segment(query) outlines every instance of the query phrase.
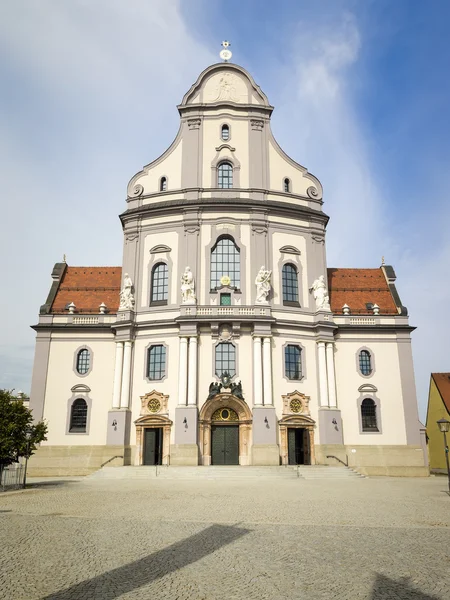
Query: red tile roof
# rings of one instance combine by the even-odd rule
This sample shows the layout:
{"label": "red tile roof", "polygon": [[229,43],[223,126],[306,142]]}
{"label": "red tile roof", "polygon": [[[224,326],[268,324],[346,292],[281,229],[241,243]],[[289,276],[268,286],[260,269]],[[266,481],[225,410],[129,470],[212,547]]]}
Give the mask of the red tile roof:
{"label": "red tile roof", "polygon": [[437,387],[442,399],[445,406],[450,415],[450,373],[432,373],[431,375]]}
{"label": "red tile roof", "polygon": [[[103,302],[107,305],[109,312],[114,313],[118,311],[122,267],[67,267],[61,281],[51,308],[52,313],[67,313],[67,305],[74,302],[77,313],[99,313],[99,305]],[[347,304],[350,308],[351,314],[373,314],[371,310],[367,310],[366,303],[377,304],[380,308],[380,314],[397,315],[398,311],[381,268],[371,269],[339,269],[329,268],[328,273],[328,285],[332,312],[342,315],[342,305]]]}
{"label": "red tile roof", "polygon": [[61,281],[51,308],[52,313],[68,313],[66,306],[72,302],[76,305],[76,313],[99,313],[99,307],[102,302],[106,304],[109,312],[114,313],[118,311],[122,268],[118,267],[67,267]]}
{"label": "red tile roof", "polygon": [[366,303],[377,304],[380,308],[380,314],[395,315],[399,314],[395,303],[389,288],[387,281],[381,268],[370,269],[328,268],[328,287],[332,312],[336,314],[342,314],[342,308],[345,303],[349,306],[351,314],[373,314],[373,311],[367,309]]}

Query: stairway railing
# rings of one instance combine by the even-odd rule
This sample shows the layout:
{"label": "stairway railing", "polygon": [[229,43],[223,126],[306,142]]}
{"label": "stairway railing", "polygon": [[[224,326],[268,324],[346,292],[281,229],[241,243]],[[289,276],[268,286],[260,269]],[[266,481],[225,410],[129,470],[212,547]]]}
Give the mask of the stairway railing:
{"label": "stairway railing", "polygon": [[106,461],[100,465],[100,468],[104,467],[107,464],[113,460],[117,458],[121,458],[123,459],[125,457],[118,455],[117,455],[110,458]]}
{"label": "stairway railing", "polygon": [[332,458],[336,460],[345,466],[348,467],[348,455],[346,455],[346,462],[343,461],[339,458],[333,455],[329,455],[325,456],[328,458]]}

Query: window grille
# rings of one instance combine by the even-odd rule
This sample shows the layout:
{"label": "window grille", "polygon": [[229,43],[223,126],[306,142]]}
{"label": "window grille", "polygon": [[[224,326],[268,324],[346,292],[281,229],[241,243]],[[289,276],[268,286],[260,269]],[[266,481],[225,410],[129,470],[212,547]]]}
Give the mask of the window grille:
{"label": "window grille", "polygon": [[157,303],[166,304],[168,297],[168,266],[164,263],[159,263],[153,267],[152,274],[152,282],[151,299],[151,303]]}
{"label": "window grille", "polygon": [[166,347],[163,345],[153,345],[148,350],[147,373],[147,377],[151,380],[158,380],[162,379],[165,375],[166,369]]}
{"label": "window grille", "polygon": [[376,406],[375,401],[369,398],[366,398],[362,401],[361,406],[362,430],[364,432],[376,431],[375,432],[379,431],[377,423]]}
{"label": "window grille", "polygon": [[218,170],[218,188],[228,189],[233,187],[233,168],[231,164],[227,162],[224,162],[219,165]]}
{"label": "window grille", "polygon": [[212,250],[211,255],[211,290],[222,286],[221,279],[224,275],[230,277],[230,286],[240,289],[240,252],[234,241],[231,237],[221,237]]}
{"label": "window grille", "polygon": [[81,398],[77,398],[73,403],[71,409],[70,425],[69,430],[71,432],[86,432],[87,416],[87,410],[88,410],[86,401]]}
{"label": "window grille", "polygon": [[372,372],[371,360],[371,356],[369,352],[366,350],[362,350],[359,356],[359,360],[360,370],[363,375],[370,375]]}
{"label": "window grille", "polygon": [[297,270],[295,266],[288,263],[283,266],[282,273],[282,281],[283,303],[293,303],[298,304],[298,279]]}
{"label": "window grille", "polygon": [[76,365],[76,369],[78,373],[82,375],[87,373],[89,371],[90,363],[90,354],[87,349],[83,349],[78,352]]}
{"label": "window grille", "polygon": [[285,348],[285,372],[288,379],[297,380],[302,378],[301,351],[300,347],[296,345],[287,345]]}
{"label": "window grille", "polygon": [[236,374],[236,350],[235,346],[231,343],[226,342],[222,342],[217,345],[215,349],[215,374],[219,377],[226,372],[232,377]]}

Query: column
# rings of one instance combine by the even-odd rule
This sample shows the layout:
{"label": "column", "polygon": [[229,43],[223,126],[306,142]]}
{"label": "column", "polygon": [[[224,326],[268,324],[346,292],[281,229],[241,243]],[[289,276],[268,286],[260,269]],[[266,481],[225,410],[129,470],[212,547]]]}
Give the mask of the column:
{"label": "column", "polygon": [[330,408],[337,408],[336,385],[335,379],[334,356],[334,344],[330,342],[326,342],[326,360],[327,366],[328,384],[328,388],[329,404]]}
{"label": "column", "polygon": [[327,378],[326,359],[326,355],[325,342],[318,342],[318,355],[319,377],[320,404],[320,406],[328,406],[328,391]]}
{"label": "column", "polygon": [[197,337],[189,337],[189,345],[188,388],[188,405],[196,406],[197,402]]}
{"label": "column", "polygon": [[179,366],[179,376],[178,399],[178,405],[186,405],[187,385],[188,352],[188,337],[180,337]]}
{"label": "column", "polygon": [[123,342],[116,342],[115,367],[114,376],[113,399],[112,404],[112,408],[120,408],[121,387],[122,377],[123,362],[124,346]]}
{"label": "column", "polygon": [[131,358],[132,342],[127,340],[124,344],[123,369],[122,378],[121,395],[120,408],[128,408],[129,404],[130,381],[131,375]]}
{"label": "column", "polygon": [[253,363],[254,377],[254,405],[263,405],[262,390],[262,379],[261,344],[261,338],[254,336],[253,339]]}
{"label": "column", "polygon": [[263,337],[263,371],[264,393],[264,405],[273,405],[272,379],[271,352],[271,337]]}

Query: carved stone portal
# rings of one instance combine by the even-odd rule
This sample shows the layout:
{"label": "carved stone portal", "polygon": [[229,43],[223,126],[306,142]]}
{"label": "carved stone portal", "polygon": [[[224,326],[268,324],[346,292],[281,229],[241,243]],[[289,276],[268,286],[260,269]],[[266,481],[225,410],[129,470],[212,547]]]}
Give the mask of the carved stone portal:
{"label": "carved stone portal", "polygon": [[[246,402],[229,393],[221,393],[211,399],[206,401],[200,411],[199,424],[199,444],[201,455],[202,465],[211,465],[211,422],[219,420],[223,423],[229,419],[224,418],[224,413],[222,409],[227,409],[229,415],[237,415],[238,419],[233,418],[233,424],[239,424],[239,465],[250,465],[250,455],[252,420],[251,411]],[[218,419],[219,414],[222,418]]]}
{"label": "carved stone portal", "polygon": [[282,396],[283,404],[283,409],[282,414],[285,415],[297,414],[306,415],[310,416],[310,411],[309,407],[310,397],[305,395],[297,391],[293,392]]}
{"label": "carved stone portal", "polygon": [[141,408],[140,415],[143,416],[155,414],[157,413],[162,414],[168,414],[168,404],[169,396],[153,390],[153,391],[146,394],[140,397],[141,401]]}
{"label": "carved stone portal", "polygon": [[307,464],[315,465],[314,436],[315,422],[311,417],[304,415],[294,415],[293,414],[284,417],[279,421],[280,433],[280,448],[282,465],[286,465],[289,463],[288,448],[288,428],[298,428],[305,429],[309,438],[309,455],[307,459]]}
{"label": "carved stone portal", "polygon": [[162,465],[170,465],[170,435],[173,422],[166,416],[168,413],[168,404],[169,396],[153,390],[141,397],[141,416],[135,421],[136,431],[136,446],[135,465],[143,465],[144,428],[162,428],[163,432],[162,455]]}

